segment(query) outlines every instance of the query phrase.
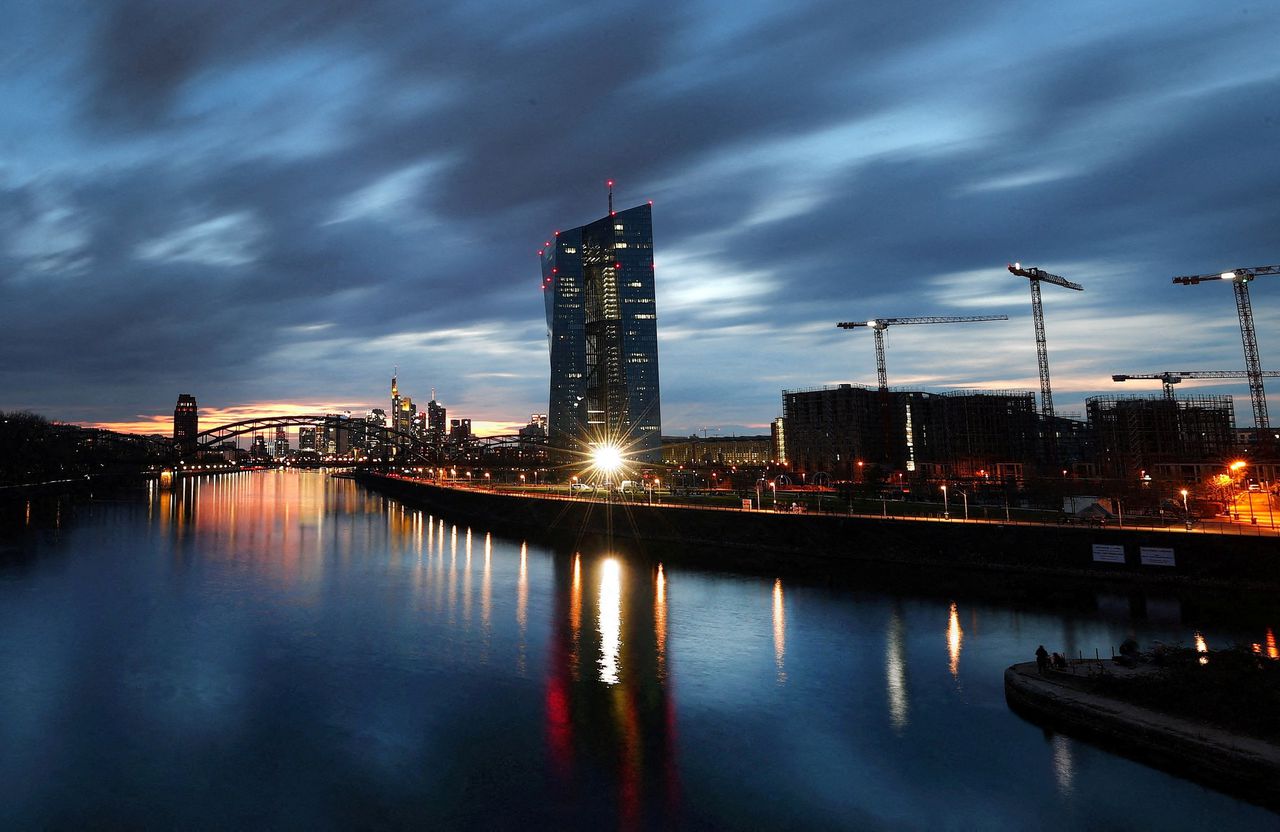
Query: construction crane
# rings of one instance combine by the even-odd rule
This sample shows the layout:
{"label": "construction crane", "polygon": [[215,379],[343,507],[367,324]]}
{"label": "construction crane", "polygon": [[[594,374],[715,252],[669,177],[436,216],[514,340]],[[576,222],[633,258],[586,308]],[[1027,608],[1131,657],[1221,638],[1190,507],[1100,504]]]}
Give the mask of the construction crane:
{"label": "construction crane", "polygon": [[1056,433],[1054,422],[1055,414],[1052,395],[1040,284],[1043,281],[1077,291],[1084,290],[1081,285],[1035,267],[1023,268],[1019,262],[1007,266],[1009,272],[1017,276],[1028,278],[1031,286],[1032,305],[1041,390],[1041,412],[1046,425],[1047,436],[1054,437]]}
{"label": "construction crane", "polygon": [[877,367],[878,388],[883,393],[887,393],[888,389],[884,341],[884,332],[889,326],[915,324],[932,324],[976,322],[1002,320],[1008,320],[1007,315],[985,315],[981,316],[936,316],[893,318],[884,318],[862,321],[840,322],[836,326],[843,329],[852,329],[865,327],[873,330]]}
{"label": "construction crane", "polygon": [[1194,285],[1202,282],[1226,280],[1233,284],[1243,344],[1247,379],[1249,386],[1255,427],[1260,436],[1269,435],[1270,431],[1263,379],[1250,301],[1248,284],[1258,276],[1280,274],[1280,265],[1233,269],[1215,274],[1177,276],[1172,279],[1173,284]]}
{"label": "construction crane", "polygon": [[[1117,374],[1112,376],[1113,382],[1123,382],[1131,380],[1158,380],[1162,382],[1164,397],[1170,400],[1175,399],[1173,385],[1180,383],[1184,379],[1248,379],[1248,371],[1230,370],[1227,371],[1169,371],[1153,374]],[[1261,371],[1262,377],[1280,377],[1280,372],[1274,371]]]}

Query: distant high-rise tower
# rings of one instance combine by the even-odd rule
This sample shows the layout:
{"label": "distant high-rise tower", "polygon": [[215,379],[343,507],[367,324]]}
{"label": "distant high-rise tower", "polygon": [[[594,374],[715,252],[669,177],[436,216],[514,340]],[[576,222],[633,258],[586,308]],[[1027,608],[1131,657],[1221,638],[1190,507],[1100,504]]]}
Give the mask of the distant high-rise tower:
{"label": "distant high-rise tower", "polygon": [[195,451],[197,446],[198,422],[198,410],[196,398],[189,394],[180,394],[178,398],[174,413],[174,428],[173,439],[176,447],[182,453],[190,453]]}
{"label": "distant high-rise tower", "polygon": [[651,206],[647,204],[611,214],[585,226],[558,233],[540,252],[551,367],[548,424],[550,441],[556,446],[584,450],[595,442],[615,442],[627,448],[630,457],[643,461],[659,461],[661,440],[660,397],[657,346]]}
{"label": "distant high-rise tower", "polygon": [[436,400],[436,390],[432,388],[432,399],[427,405],[427,416],[426,437],[428,441],[434,445],[439,445],[443,440],[446,434],[448,426],[446,408]]}
{"label": "distant high-rise tower", "polygon": [[275,428],[275,437],[273,450],[274,456],[277,460],[284,459],[289,456],[290,449],[290,445],[286,428],[282,425]]}
{"label": "distant high-rise tower", "polygon": [[398,423],[401,407],[401,398],[398,389],[398,366],[393,375],[391,382],[391,427],[394,429],[398,427]]}

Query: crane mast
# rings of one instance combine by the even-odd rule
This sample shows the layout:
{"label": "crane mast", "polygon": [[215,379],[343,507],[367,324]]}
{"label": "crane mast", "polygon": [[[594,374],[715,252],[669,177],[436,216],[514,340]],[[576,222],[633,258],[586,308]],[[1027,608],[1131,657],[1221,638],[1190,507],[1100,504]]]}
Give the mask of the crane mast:
{"label": "crane mast", "polygon": [[1252,312],[1248,284],[1258,276],[1280,274],[1280,265],[1263,266],[1233,269],[1215,274],[1177,276],[1172,279],[1173,284],[1194,285],[1204,282],[1223,280],[1230,281],[1233,285],[1241,334],[1255,427],[1260,436],[1269,434],[1270,430],[1260,358]]}
{"label": "crane mast", "polygon": [[1020,263],[1015,263],[1007,267],[1009,272],[1014,275],[1028,278],[1031,286],[1032,307],[1041,390],[1041,411],[1051,436],[1055,431],[1053,423],[1055,416],[1052,394],[1040,283],[1044,281],[1070,289],[1082,291],[1082,286],[1059,276],[1044,271],[1036,267],[1023,268]]}

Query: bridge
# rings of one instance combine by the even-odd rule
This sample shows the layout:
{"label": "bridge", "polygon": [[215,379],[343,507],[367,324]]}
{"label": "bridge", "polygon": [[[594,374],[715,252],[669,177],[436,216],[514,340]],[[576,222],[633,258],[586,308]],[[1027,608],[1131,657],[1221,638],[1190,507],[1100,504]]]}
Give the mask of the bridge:
{"label": "bridge", "polygon": [[[347,431],[349,445],[371,445],[370,439],[375,437],[379,450],[376,462],[384,461],[383,451],[396,448],[395,460],[401,464],[437,466],[476,454],[482,459],[504,451],[542,449],[546,444],[545,438],[514,435],[504,435],[474,438],[464,445],[444,442],[435,443],[411,431],[331,414],[310,414],[250,418],[200,431],[195,437],[197,450],[212,451],[223,443],[244,435],[271,432],[280,427],[323,427],[336,432]],[[388,462],[392,457],[388,453],[385,458]]]}

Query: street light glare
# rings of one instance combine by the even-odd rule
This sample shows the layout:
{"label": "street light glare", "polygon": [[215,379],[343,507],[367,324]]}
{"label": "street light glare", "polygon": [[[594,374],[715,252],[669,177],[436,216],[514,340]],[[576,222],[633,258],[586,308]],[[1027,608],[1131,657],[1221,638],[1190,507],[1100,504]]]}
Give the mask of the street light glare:
{"label": "street light glare", "polygon": [[621,449],[617,446],[612,444],[602,444],[595,447],[592,453],[592,463],[596,469],[606,474],[615,473],[623,467],[623,457]]}

